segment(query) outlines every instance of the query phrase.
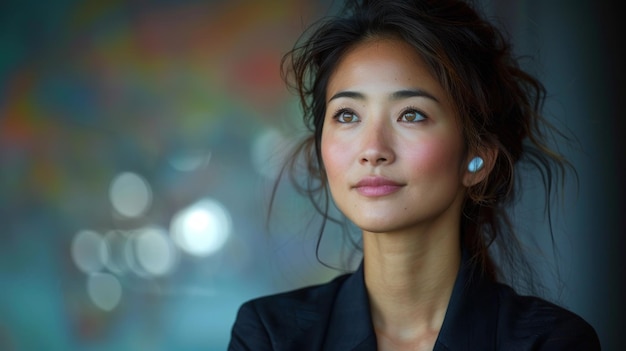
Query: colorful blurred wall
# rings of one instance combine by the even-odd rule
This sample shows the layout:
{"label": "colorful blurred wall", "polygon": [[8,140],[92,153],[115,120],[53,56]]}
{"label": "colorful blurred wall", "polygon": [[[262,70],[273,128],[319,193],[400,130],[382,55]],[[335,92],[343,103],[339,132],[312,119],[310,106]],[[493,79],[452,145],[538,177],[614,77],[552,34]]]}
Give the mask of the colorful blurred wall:
{"label": "colorful blurred wall", "polygon": [[[248,298],[328,280],[340,272],[320,265],[315,256],[317,222],[307,201],[286,185],[279,187],[274,215],[268,229],[266,222],[269,194],[286,150],[304,133],[296,100],[283,85],[279,73],[280,59],[309,23],[337,7],[329,1],[281,0],[35,1],[4,1],[0,6],[0,350],[225,350],[238,306]],[[596,327],[606,350],[618,349],[619,323],[625,317],[623,301],[624,197],[624,81],[615,46],[618,42],[616,12],[610,3],[529,0],[506,3],[484,1],[486,13],[498,17],[509,30],[521,55],[538,55],[538,61],[528,61],[529,68],[545,79],[550,96],[546,109],[579,137],[581,147],[564,149],[579,170],[580,184],[577,195],[566,195],[564,209],[553,215],[561,258],[557,260],[562,283],[549,285],[551,296],[589,320]],[[516,214],[525,230],[533,232],[539,245],[552,252],[541,215],[531,211]],[[321,256],[332,265],[341,265],[342,242],[330,227],[321,246]],[[522,203],[535,204],[532,190]]]}

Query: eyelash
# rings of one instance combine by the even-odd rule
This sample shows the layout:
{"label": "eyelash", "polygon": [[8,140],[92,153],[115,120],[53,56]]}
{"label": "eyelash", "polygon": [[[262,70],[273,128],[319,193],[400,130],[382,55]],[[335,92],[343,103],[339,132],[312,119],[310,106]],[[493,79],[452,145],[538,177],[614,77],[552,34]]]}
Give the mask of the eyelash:
{"label": "eyelash", "polygon": [[[412,106],[409,106],[402,110],[398,119],[400,122],[404,115],[408,113],[414,113],[422,118],[416,121],[406,121],[406,123],[417,123],[422,121],[428,118],[427,115],[417,108]],[[349,113],[354,115],[358,118],[357,114],[350,108],[344,107],[340,108],[334,113],[333,118],[335,120],[339,120],[340,116],[344,113]],[[340,122],[341,123],[351,123],[349,122]]]}

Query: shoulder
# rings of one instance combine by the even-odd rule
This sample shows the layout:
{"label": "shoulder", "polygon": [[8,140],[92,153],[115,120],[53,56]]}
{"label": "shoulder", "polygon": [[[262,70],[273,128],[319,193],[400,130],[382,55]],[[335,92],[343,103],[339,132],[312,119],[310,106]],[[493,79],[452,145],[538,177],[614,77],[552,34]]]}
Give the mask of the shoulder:
{"label": "shoulder", "polygon": [[346,274],[338,277],[327,283],[305,287],[299,289],[253,299],[243,303],[238,312],[231,334],[229,350],[275,350],[284,349],[284,345],[289,343],[289,336],[295,337],[303,332],[307,331],[311,326],[328,317],[333,302],[341,285],[350,274]]}
{"label": "shoulder", "polygon": [[242,306],[251,305],[263,312],[272,313],[282,311],[284,307],[297,306],[301,306],[309,304],[316,304],[321,302],[325,302],[330,298],[334,297],[344,281],[351,275],[349,273],[335,278],[329,282],[280,293],[257,298],[247,302]]}
{"label": "shoulder", "polygon": [[498,291],[500,303],[498,328],[500,332],[500,341],[504,349],[516,349],[515,345],[532,345],[533,349],[546,350],[600,350],[599,339],[593,327],[578,315],[560,306],[537,297],[519,295],[507,286],[498,283]]}
{"label": "shoulder", "polygon": [[239,310],[237,320],[247,313],[253,313],[257,315],[265,325],[275,327],[286,323],[290,324],[296,320],[305,319],[309,311],[315,315],[319,315],[334,299],[339,289],[349,274],[338,277],[327,283],[314,285],[285,292],[266,296],[253,299],[244,303]]}

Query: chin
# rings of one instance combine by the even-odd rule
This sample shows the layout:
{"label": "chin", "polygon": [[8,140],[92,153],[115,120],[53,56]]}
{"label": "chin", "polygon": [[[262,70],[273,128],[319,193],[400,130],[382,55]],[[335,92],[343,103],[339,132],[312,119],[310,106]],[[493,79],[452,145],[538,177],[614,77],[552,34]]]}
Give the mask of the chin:
{"label": "chin", "polygon": [[357,227],[363,231],[367,232],[376,233],[387,233],[395,231],[399,229],[396,222],[390,222],[388,218],[374,218],[372,219],[364,220],[353,222]]}

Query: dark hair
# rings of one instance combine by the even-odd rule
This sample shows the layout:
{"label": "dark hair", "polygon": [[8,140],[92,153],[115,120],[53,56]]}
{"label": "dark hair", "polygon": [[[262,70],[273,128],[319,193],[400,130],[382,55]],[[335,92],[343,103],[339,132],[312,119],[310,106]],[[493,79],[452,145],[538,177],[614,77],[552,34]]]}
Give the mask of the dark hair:
{"label": "dark hair", "polygon": [[[319,22],[306,31],[293,49],[282,58],[282,74],[287,83],[299,96],[305,124],[312,134],[297,147],[288,166],[293,169],[299,156],[303,156],[310,178],[305,184],[295,182],[300,190],[308,195],[318,211],[326,218],[328,213],[328,190],[320,150],[320,143],[326,106],[325,99],[327,84],[338,62],[348,49],[363,41],[379,38],[398,38],[410,44],[423,59],[432,74],[449,94],[458,111],[468,152],[475,152],[485,148],[495,148],[499,151],[493,169],[485,180],[468,189],[461,220],[462,243],[483,272],[495,280],[506,278],[505,273],[517,273],[512,279],[532,279],[529,269],[506,211],[516,198],[517,168],[519,162],[524,161],[537,168],[541,175],[546,192],[546,207],[549,216],[550,197],[553,183],[562,183],[566,168],[571,166],[563,157],[550,149],[547,144],[553,135],[563,135],[542,117],[541,112],[546,93],[544,86],[535,78],[520,68],[503,33],[484,19],[466,2],[455,0],[365,0],[349,1],[341,17],[329,17]],[[500,260],[501,266],[496,266],[491,256],[494,252]],[[494,243],[497,250],[490,254]]]}

